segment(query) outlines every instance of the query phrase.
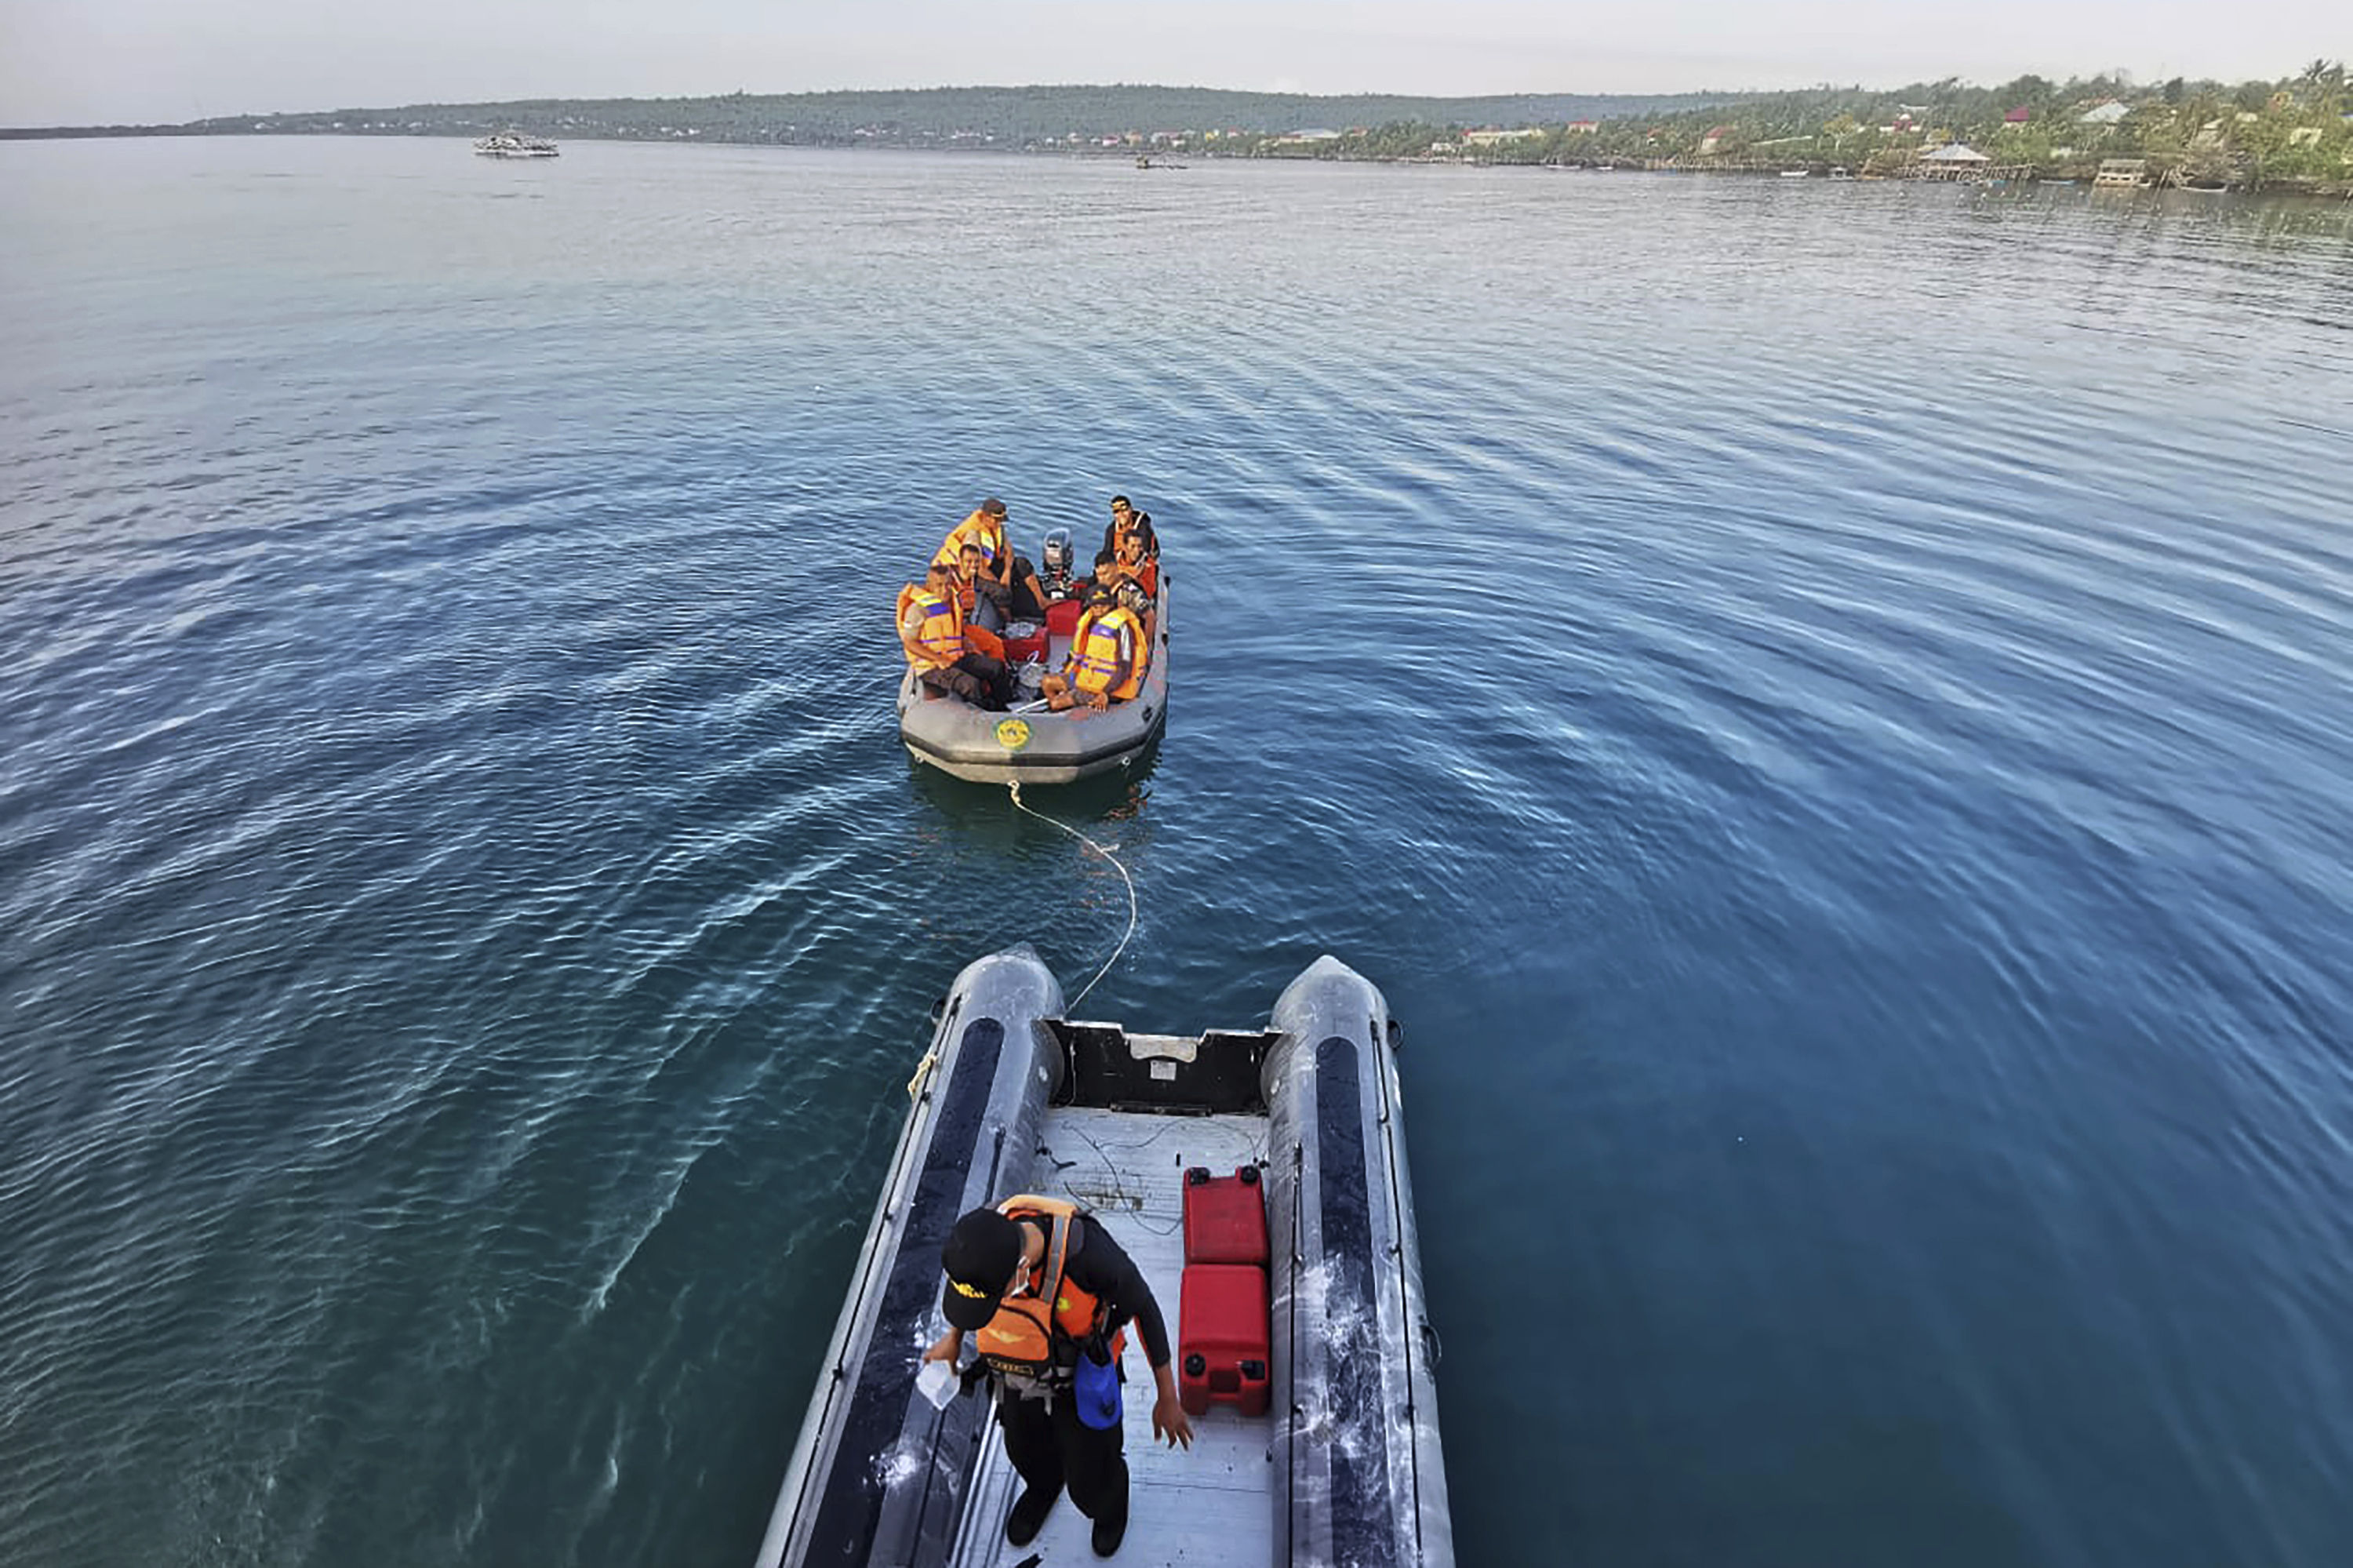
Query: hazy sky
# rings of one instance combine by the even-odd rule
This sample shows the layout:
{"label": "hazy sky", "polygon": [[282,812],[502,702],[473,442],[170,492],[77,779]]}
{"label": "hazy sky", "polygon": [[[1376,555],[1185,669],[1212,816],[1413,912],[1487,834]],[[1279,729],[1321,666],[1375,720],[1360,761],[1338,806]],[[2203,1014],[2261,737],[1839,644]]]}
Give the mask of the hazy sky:
{"label": "hazy sky", "polygon": [[0,0],[0,124],[174,122],[223,114],[549,96],[662,96],[882,87],[1119,81],[1269,90],[1458,95],[1528,91],[1660,91],[1803,86],[1828,80],[1884,86],[1951,75],[1990,84],[2030,71],[2057,78],[2122,67],[2147,79],[2176,74],[2236,79],[2290,75],[2313,58],[2353,56],[2353,0],[1653,0],[1641,4],[1516,3],[1513,0],[1148,0],[818,3],[814,0]]}

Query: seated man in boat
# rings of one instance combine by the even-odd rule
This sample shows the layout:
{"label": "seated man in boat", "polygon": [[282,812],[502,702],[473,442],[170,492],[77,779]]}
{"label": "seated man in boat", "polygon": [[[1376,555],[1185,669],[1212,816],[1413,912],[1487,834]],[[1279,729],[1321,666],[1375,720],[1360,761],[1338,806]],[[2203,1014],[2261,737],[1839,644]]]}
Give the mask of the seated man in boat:
{"label": "seated man in boat", "polygon": [[1134,1322],[1156,1383],[1152,1430],[1170,1445],[1190,1447],[1192,1432],[1176,1384],[1166,1323],[1141,1271],[1094,1216],[1063,1201],[1025,1194],[960,1217],[941,1250],[945,1283],[941,1306],[950,1328],[923,1355],[954,1365],[968,1332],[991,1375],[1007,1457],[1025,1484],[1005,1524],[1008,1542],[1019,1547],[1035,1538],[1065,1486],[1074,1505],[1092,1521],[1092,1546],[1098,1556],[1112,1555],[1124,1539],[1130,1492],[1115,1369],[1126,1325]]}
{"label": "seated man in boat", "polygon": [[1144,633],[1142,660],[1148,668],[1150,651],[1154,645],[1156,610],[1156,563],[1144,562],[1152,573],[1150,588],[1136,574],[1135,568],[1124,560],[1115,557],[1108,561],[1099,555],[1095,566],[1095,584],[1111,588],[1118,602],[1134,614]]}
{"label": "seated man in boat", "polygon": [[1135,612],[1120,598],[1115,563],[1098,557],[1098,581],[1091,588],[1086,608],[1073,630],[1069,657],[1061,672],[1045,675],[1039,687],[1050,708],[1060,712],[1078,706],[1101,711],[1134,696],[1142,688],[1147,656],[1146,630]]}
{"label": "seated man in boat", "polygon": [[[997,633],[1006,623],[1001,612],[1008,599],[1008,589],[986,576],[981,548],[968,542],[960,547],[953,578],[960,611],[964,618],[964,634],[967,648],[1003,661],[1008,657],[1003,641]],[[997,611],[993,623],[980,618],[980,611],[993,605]]]}
{"label": "seated man in boat", "polygon": [[967,646],[966,631],[956,599],[953,571],[936,561],[928,567],[925,583],[903,588],[899,599],[899,631],[905,652],[922,684],[934,694],[956,696],[985,709],[1002,710],[1013,694],[1013,674],[1002,660]]}
{"label": "seated man in boat", "polygon": [[1007,534],[1007,506],[1002,500],[990,496],[948,533],[934,559],[954,566],[964,545],[976,545],[982,551],[984,576],[1002,591],[998,600],[979,607],[977,623],[993,630],[1001,629],[1007,619],[1044,620],[1047,598],[1030,562],[1013,554]]}
{"label": "seated man in boat", "polygon": [[1131,529],[1119,532],[1115,552],[1118,562],[1125,576],[1134,582],[1146,599],[1156,600],[1158,581],[1156,558],[1148,554],[1145,535],[1139,530]]}
{"label": "seated man in boat", "polygon": [[1128,531],[1139,532],[1144,535],[1145,554],[1156,562],[1160,550],[1149,514],[1134,509],[1126,495],[1114,495],[1111,501],[1111,520],[1104,529],[1102,550],[1116,553],[1118,534]]}

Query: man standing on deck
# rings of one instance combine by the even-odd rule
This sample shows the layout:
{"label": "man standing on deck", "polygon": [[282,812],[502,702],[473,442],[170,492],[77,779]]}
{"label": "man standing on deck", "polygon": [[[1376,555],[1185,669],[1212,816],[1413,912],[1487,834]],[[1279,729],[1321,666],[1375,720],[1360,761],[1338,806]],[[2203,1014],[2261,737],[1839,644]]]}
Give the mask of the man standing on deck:
{"label": "man standing on deck", "polygon": [[968,1332],[991,1372],[1007,1456],[1025,1484],[1006,1521],[1007,1541],[1017,1547],[1034,1540],[1065,1486],[1079,1510],[1092,1520],[1092,1545],[1097,1556],[1110,1556],[1119,1549],[1127,1522],[1129,1482],[1115,1380],[1119,1347],[1131,1320],[1139,1329],[1156,1384],[1152,1429],[1167,1443],[1190,1448],[1192,1433],[1176,1385],[1167,1330],[1155,1299],[1134,1262],[1093,1217],[1067,1202],[1025,1194],[963,1215],[943,1246],[943,1314],[950,1326],[923,1358],[955,1363]]}

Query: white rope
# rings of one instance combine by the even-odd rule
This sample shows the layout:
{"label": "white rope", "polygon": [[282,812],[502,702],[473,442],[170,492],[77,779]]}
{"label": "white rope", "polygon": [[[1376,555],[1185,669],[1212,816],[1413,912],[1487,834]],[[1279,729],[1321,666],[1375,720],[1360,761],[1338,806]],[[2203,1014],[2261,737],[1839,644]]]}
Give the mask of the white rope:
{"label": "white rope", "polygon": [[1066,1015],[1075,1008],[1116,962],[1134,933],[1138,923],[1138,904],[1133,879],[1115,855],[1073,827],[1036,811],[1023,801],[1018,780],[1009,783],[1011,799],[1017,809],[1071,834],[1089,849],[1101,855],[1118,871],[1126,885],[1130,906],[1130,917],[1126,931],[1111,955],[1094,975],[1065,1005]]}

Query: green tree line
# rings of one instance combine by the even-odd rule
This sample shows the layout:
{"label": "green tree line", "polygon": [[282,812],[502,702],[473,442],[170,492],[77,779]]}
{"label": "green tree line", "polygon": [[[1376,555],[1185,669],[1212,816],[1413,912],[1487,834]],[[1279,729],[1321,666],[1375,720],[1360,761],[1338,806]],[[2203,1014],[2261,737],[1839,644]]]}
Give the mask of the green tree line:
{"label": "green tree line", "polygon": [[[2104,158],[2145,157],[2156,173],[2296,189],[2353,185],[2353,100],[2343,62],[2319,58],[2291,77],[2234,83],[2181,78],[2147,85],[2108,75],[2054,81],[2033,74],[1988,87],[1948,78],[1886,90],[1825,86],[1798,91],[1632,96],[1546,94],[1450,99],[1383,95],[1315,96],[1118,84],[965,88],[626,100],[543,100],[235,115],[169,126],[51,128],[3,134],[214,133],[480,134],[508,128],[560,138],[662,139],[805,145],[1121,152],[1333,159],[1448,159],[1489,163],[1671,163],[1683,167],[1840,164],[1888,170],[1947,140],[1965,141],[2000,164],[2057,177],[2087,177]],[[1479,132],[1534,132],[1496,140]]]}

